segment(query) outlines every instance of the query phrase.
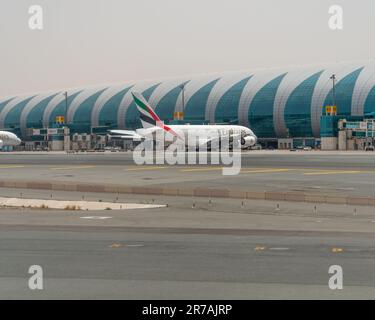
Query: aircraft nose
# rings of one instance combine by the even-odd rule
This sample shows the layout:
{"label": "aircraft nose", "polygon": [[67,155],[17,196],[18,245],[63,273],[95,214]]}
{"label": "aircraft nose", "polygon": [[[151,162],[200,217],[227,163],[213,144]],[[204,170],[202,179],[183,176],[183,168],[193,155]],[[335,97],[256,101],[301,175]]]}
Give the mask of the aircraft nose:
{"label": "aircraft nose", "polygon": [[257,140],[255,136],[251,136],[249,140],[250,145],[253,146],[256,144]]}

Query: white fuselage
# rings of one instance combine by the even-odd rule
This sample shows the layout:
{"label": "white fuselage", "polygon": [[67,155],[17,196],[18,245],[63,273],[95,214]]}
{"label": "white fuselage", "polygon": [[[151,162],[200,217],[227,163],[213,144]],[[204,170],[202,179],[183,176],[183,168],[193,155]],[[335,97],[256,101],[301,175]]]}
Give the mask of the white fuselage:
{"label": "white fuselage", "polygon": [[20,144],[21,142],[21,140],[14,134],[10,132],[6,131],[0,131],[0,148],[2,148],[4,146],[16,146]]}
{"label": "white fuselage", "polygon": [[[207,137],[216,137],[214,136],[222,137],[235,136],[240,139],[241,143],[241,148],[248,148],[255,145],[257,141],[257,137],[252,131],[252,130],[246,127],[237,125],[168,125],[166,126],[179,136],[185,138],[185,142],[187,137],[192,136],[202,138],[202,142]],[[137,129],[136,133],[143,136],[150,132],[154,132],[158,130],[162,130],[162,127],[152,127],[145,129]],[[173,133],[169,132],[170,135],[173,136]]]}

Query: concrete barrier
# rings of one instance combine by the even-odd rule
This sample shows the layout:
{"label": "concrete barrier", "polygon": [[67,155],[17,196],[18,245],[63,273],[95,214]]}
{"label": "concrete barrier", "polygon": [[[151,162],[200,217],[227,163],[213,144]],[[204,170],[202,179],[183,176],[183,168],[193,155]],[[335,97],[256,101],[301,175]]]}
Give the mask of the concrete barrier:
{"label": "concrete barrier", "polygon": [[283,195],[285,195],[285,201],[289,201],[304,202],[305,200],[305,193],[301,192],[287,192]]}
{"label": "concrete barrier", "polygon": [[263,191],[247,191],[246,194],[246,199],[259,200],[265,200],[265,192]]}
{"label": "concrete barrier", "polygon": [[194,196],[199,197],[209,197],[210,195],[210,190],[207,188],[198,188],[194,189]]}
{"label": "concrete barrier", "polygon": [[123,186],[118,186],[118,190],[117,192],[121,194],[121,193],[124,194],[131,194],[132,192],[132,187],[128,186],[127,186],[121,185]]}
{"label": "concrete barrier", "polygon": [[[350,205],[370,205],[370,199],[366,197],[347,197],[347,204]],[[375,205],[375,198],[374,201],[372,205]]]}
{"label": "concrete barrier", "polygon": [[3,187],[10,188],[17,188],[16,185],[17,184],[13,181],[4,181]]}
{"label": "concrete barrier", "polygon": [[[41,189],[52,190],[52,183],[46,182],[28,182],[27,184],[26,182],[26,187],[32,189]],[[25,185],[23,183],[22,186],[14,186],[17,188],[24,188]]]}
{"label": "concrete barrier", "polygon": [[148,189],[143,187],[137,186],[133,187],[131,187],[131,192],[129,193],[136,194],[146,194],[146,189]]}
{"label": "concrete barrier", "polygon": [[371,197],[367,198],[368,201],[368,205],[371,206],[375,206],[375,197]]}
{"label": "concrete barrier", "polygon": [[326,200],[325,195],[311,194],[305,194],[305,202],[318,203],[326,203]]}
{"label": "concrete barrier", "polygon": [[230,197],[230,193],[229,190],[223,189],[210,189],[209,191],[210,197],[223,198],[228,198]]}
{"label": "concrete barrier", "polygon": [[247,192],[245,190],[231,189],[233,190],[228,190],[228,196],[229,198],[240,199],[246,199],[247,197]]}
{"label": "concrete barrier", "polygon": [[16,181],[15,184],[16,188],[27,188],[27,182],[21,181]]}
{"label": "concrete barrier", "polygon": [[52,183],[51,186],[51,190],[56,191],[65,191],[65,185],[57,183],[56,185],[56,183]]}
{"label": "concrete barrier", "polygon": [[163,188],[161,187],[150,187],[152,188],[147,188],[146,192],[148,192],[145,194],[154,195],[163,195]]}
{"label": "concrete barrier", "polygon": [[278,201],[285,201],[285,193],[281,192],[265,192],[265,200]]}
{"label": "concrete barrier", "polygon": [[86,192],[107,193],[130,194],[162,195],[169,196],[206,197],[261,200],[280,201],[290,201],[316,203],[339,204],[366,206],[364,205],[375,206],[375,197],[365,197],[341,195],[330,195],[312,194],[301,192],[256,191],[251,191],[240,189],[197,188],[158,187],[149,187],[103,184],[90,184],[61,181],[46,182],[48,181],[33,181],[11,180],[0,180],[0,187],[7,188],[30,189],[53,190]]}
{"label": "concrete barrier", "polygon": [[101,193],[105,192],[105,188],[104,185],[90,184],[81,184],[77,185],[77,191],[82,192],[90,192]]}
{"label": "concrete barrier", "polygon": [[118,193],[118,189],[119,190],[117,185],[106,185],[104,186],[105,192],[106,193]]}
{"label": "concrete barrier", "polygon": [[177,196],[178,194],[178,189],[176,188],[163,188],[163,195],[168,196]]}
{"label": "concrete barrier", "polygon": [[178,189],[178,196],[194,196],[194,189]]}
{"label": "concrete barrier", "polygon": [[[77,185],[72,183],[64,183],[63,186],[64,189],[62,190],[69,191],[77,191]],[[58,184],[54,184],[55,187]]]}
{"label": "concrete barrier", "polygon": [[325,199],[327,204],[347,204],[347,196],[333,195],[326,195]]}

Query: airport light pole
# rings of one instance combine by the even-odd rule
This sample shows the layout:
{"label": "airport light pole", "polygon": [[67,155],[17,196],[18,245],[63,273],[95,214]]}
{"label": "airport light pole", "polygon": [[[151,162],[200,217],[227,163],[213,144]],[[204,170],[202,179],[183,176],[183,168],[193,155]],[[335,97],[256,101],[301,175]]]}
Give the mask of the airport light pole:
{"label": "airport light pole", "polygon": [[184,114],[185,103],[184,98],[185,84],[183,84],[179,87],[181,87],[182,93],[182,111]]}
{"label": "airport light pole", "polygon": [[68,92],[66,91],[64,92],[65,100],[65,113],[64,118],[65,116],[64,123],[67,124],[67,120],[68,104]]}
{"label": "airport light pole", "polygon": [[336,106],[336,95],[335,91],[336,81],[336,77],[334,73],[330,78],[332,81],[332,86],[333,84],[332,90],[333,102],[333,106]]}

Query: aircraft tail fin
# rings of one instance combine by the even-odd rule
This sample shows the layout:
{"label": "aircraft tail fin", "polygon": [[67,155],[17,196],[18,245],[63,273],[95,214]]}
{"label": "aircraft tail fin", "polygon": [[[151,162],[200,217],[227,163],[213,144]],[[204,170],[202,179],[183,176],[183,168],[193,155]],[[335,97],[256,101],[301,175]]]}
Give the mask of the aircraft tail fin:
{"label": "aircraft tail fin", "polygon": [[160,119],[146,100],[140,93],[136,92],[132,92],[132,95],[135,103],[140,114],[140,118],[143,128],[150,128],[156,126],[158,126],[158,123],[162,123]]}

